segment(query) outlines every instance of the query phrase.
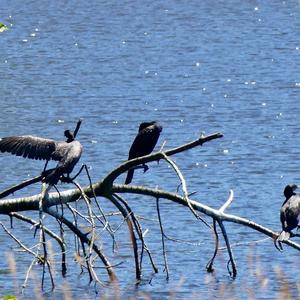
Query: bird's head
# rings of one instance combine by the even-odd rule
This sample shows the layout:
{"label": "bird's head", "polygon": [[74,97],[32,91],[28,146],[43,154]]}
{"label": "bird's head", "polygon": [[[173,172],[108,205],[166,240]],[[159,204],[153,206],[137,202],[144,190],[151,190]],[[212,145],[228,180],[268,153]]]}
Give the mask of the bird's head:
{"label": "bird's head", "polygon": [[153,121],[151,122],[144,122],[139,125],[139,131],[138,129],[139,132],[148,127],[149,126],[150,126],[156,123],[157,122]]}
{"label": "bird's head", "polygon": [[162,130],[162,126],[156,121],[153,121],[149,122],[144,122],[139,125],[139,129],[138,132],[140,132],[144,129],[150,126],[155,125],[157,126],[157,128],[159,131],[160,133]]}
{"label": "bird's head", "polygon": [[295,184],[290,184],[286,186],[284,190],[284,196],[288,199],[293,195],[295,195],[295,190],[299,187]]}
{"label": "bird's head", "polygon": [[72,132],[73,131],[67,130],[65,130],[64,133],[64,135],[67,139],[67,141],[65,142],[69,143],[73,141],[74,140],[74,136]]}

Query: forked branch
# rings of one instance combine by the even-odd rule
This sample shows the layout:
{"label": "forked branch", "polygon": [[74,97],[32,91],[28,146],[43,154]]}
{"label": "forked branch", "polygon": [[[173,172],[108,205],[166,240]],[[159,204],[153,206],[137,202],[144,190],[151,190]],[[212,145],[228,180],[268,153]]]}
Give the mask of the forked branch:
{"label": "forked branch", "polygon": [[[105,266],[111,280],[115,280],[116,276],[111,265],[108,260],[96,245],[93,237],[89,238],[79,230],[80,229],[63,215],[52,209],[52,206],[68,204],[84,197],[86,203],[96,201],[96,197],[103,197],[108,201],[112,202],[121,213],[127,224],[131,239],[135,261],[136,277],[139,281],[141,277],[141,269],[142,251],[147,248],[141,236],[141,231],[132,211],[127,202],[122,200],[117,194],[138,195],[148,196],[154,200],[163,199],[188,207],[195,216],[199,217],[199,212],[213,219],[213,229],[216,241],[214,254],[211,260],[208,264],[208,270],[212,270],[213,261],[218,251],[219,238],[216,227],[218,223],[224,238],[229,257],[231,268],[232,276],[236,275],[237,271],[235,261],[224,223],[229,222],[236,223],[240,225],[248,227],[272,239],[276,238],[279,234],[270,229],[252,221],[238,216],[226,213],[225,212],[233,200],[233,191],[231,191],[227,200],[220,209],[215,209],[202,203],[201,199],[193,200],[188,193],[186,182],[182,174],[170,156],[185,151],[203,144],[209,141],[222,137],[222,134],[218,133],[202,137],[184,145],[162,152],[161,151],[142,157],[137,158],[123,163],[110,172],[103,180],[81,188],[79,185],[76,189],[70,189],[59,193],[55,192],[47,194],[43,199],[42,208],[43,212],[47,213],[59,220],[78,236],[82,243],[88,245],[90,255],[92,250],[99,256]],[[164,158],[172,167],[175,171],[182,185],[183,195],[181,195],[163,190],[131,185],[115,184],[115,179],[130,168],[153,161],[157,161]],[[24,197],[13,199],[7,199],[0,202],[0,214],[10,214],[8,213],[30,210],[38,211],[41,197],[41,193],[30,197]],[[288,239],[285,244],[300,251],[300,245]],[[141,257],[140,261],[138,250],[137,239],[135,231],[142,242]],[[88,216],[93,224],[92,212],[88,204]]]}

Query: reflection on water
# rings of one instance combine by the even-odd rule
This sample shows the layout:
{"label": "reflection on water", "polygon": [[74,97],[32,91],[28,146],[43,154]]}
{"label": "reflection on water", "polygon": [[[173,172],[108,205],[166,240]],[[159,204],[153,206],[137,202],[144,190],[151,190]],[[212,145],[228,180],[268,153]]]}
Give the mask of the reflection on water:
{"label": "reflection on water", "polygon": [[[63,131],[68,128],[73,129],[79,116],[85,119],[79,137],[85,148],[81,161],[92,167],[90,171],[94,180],[100,179],[110,170],[126,159],[139,122],[147,120],[159,120],[165,128],[160,138],[171,147],[195,138],[202,133],[223,132],[224,138],[175,157],[187,180],[189,191],[197,191],[195,198],[217,208],[222,205],[230,188],[235,190],[235,199],[229,212],[252,219],[275,230],[280,230],[279,209],[283,199],[282,191],[286,183],[298,183],[299,135],[299,80],[300,47],[297,28],[299,28],[299,3],[291,1],[255,2],[225,1],[144,2],[94,1],[88,5],[83,1],[57,3],[44,1],[15,1],[1,5],[0,20],[11,28],[0,35],[0,74],[1,108],[0,112],[1,136],[29,134],[63,140]],[[251,247],[241,246],[234,248],[239,274],[235,281],[230,281],[225,268],[227,259],[226,252],[219,255],[214,275],[205,274],[205,266],[213,251],[213,240],[204,227],[196,222],[186,209],[162,200],[161,208],[167,233],[179,239],[193,240],[198,246],[167,241],[171,280],[166,284],[163,268],[158,222],[142,221],[143,227],[149,230],[147,240],[161,272],[153,277],[150,286],[151,267],[146,263],[144,271],[145,282],[136,290],[150,294],[154,298],[163,297],[177,289],[177,297],[188,299],[191,291],[204,296],[223,287],[239,297],[244,294],[239,288],[242,284],[257,291],[258,296],[266,297],[279,290],[278,279],[295,284],[299,271],[294,268],[298,253],[287,248],[283,253],[276,252],[271,241],[266,241]],[[44,162],[25,160],[1,154],[0,189],[39,173]],[[144,183],[174,191],[179,183],[166,164],[152,166],[151,172],[135,177],[135,183]],[[128,236],[125,229],[119,237],[122,245],[119,255],[125,255],[126,264],[117,269],[121,286],[129,296],[136,292],[132,286],[134,275],[131,268],[132,258],[127,258]],[[130,197],[129,202],[139,215],[157,220],[154,199]],[[226,224],[232,243],[258,240],[263,237],[236,225]],[[77,277],[78,272],[70,272],[68,276],[73,294],[93,293],[85,282]],[[16,252],[18,275],[21,283],[31,258]],[[16,235],[26,236],[28,245],[32,242],[32,235],[20,225],[16,229]],[[248,264],[251,250],[255,252],[252,259],[259,260],[262,277],[257,275],[255,264]],[[9,250],[13,243],[1,232],[2,251]],[[6,276],[0,276],[0,286],[6,291],[13,287],[13,281],[7,282]],[[28,194],[37,193],[40,186],[29,188]],[[284,280],[277,274],[278,267],[284,272]],[[268,278],[268,283],[258,284],[261,278]],[[88,183],[84,175],[80,180],[82,184]],[[7,268],[6,262],[1,262],[1,269]]]}

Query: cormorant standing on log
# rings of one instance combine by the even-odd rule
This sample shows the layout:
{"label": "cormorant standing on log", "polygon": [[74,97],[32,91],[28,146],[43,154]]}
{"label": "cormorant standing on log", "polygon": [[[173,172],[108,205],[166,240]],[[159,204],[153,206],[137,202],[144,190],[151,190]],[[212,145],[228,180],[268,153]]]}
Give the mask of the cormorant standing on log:
{"label": "cormorant standing on log", "polygon": [[297,185],[293,184],[294,185],[287,185],[284,190],[284,195],[286,198],[281,208],[280,213],[280,218],[282,225],[282,231],[278,237],[278,241],[281,242],[289,239],[289,237],[294,235],[292,232],[292,230],[298,227],[298,219],[300,212],[300,196],[295,193],[296,188],[297,190]]}
{"label": "cormorant standing on log", "polygon": [[47,139],[29,135],[23,136],[11,136],[0,139],[0,152],[8,152],[17,156],[22,156],[25,158],[40,160],[46,160],[47,162],[52,159],[59,162],[55,168],[43,171],[43,181],[51,185],[56,184],[64,173],[68,176],[63,178],[68,182],[69,176],[77,162],[79,161],[82,153],[82,146],[80,142],[75,140],[75,137],[79,129],[81,123],[80,119],[73,134],[70,130],[65,130],[64,134],[67,139],[66,141],[56,141],[51,139]]}
{"label": "cormorant standing on log", "polygon": [[[135,138],[129,151],[128,161],[129,160],[150,154],[153,150],[157,142],[159,137],[162,130],[162,126],[156,121],[146,122],[140,124],[137,136]],[[128,173],[124,184],[129,184],[132,180],[134,172],[134,168],[128,170]],[[144,164],[144,169],[145,171],[149,168]]]}

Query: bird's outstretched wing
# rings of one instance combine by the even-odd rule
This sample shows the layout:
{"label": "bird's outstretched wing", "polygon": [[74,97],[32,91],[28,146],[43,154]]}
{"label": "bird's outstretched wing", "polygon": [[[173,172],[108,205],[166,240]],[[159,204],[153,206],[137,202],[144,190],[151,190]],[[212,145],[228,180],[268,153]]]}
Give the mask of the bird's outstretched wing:
{"label": "bird's outstretched wing", "polygon": [[40,160],[50,160],[50,159],[59,161],[63,157],[55,151],[57,147],[60,142],[57,142],[51,139],[47,139],[28,135],[25,136],[15,136],[5,137],[0,139],[0,152],[8,152],[17,156],[22,156],[25,158]]}

